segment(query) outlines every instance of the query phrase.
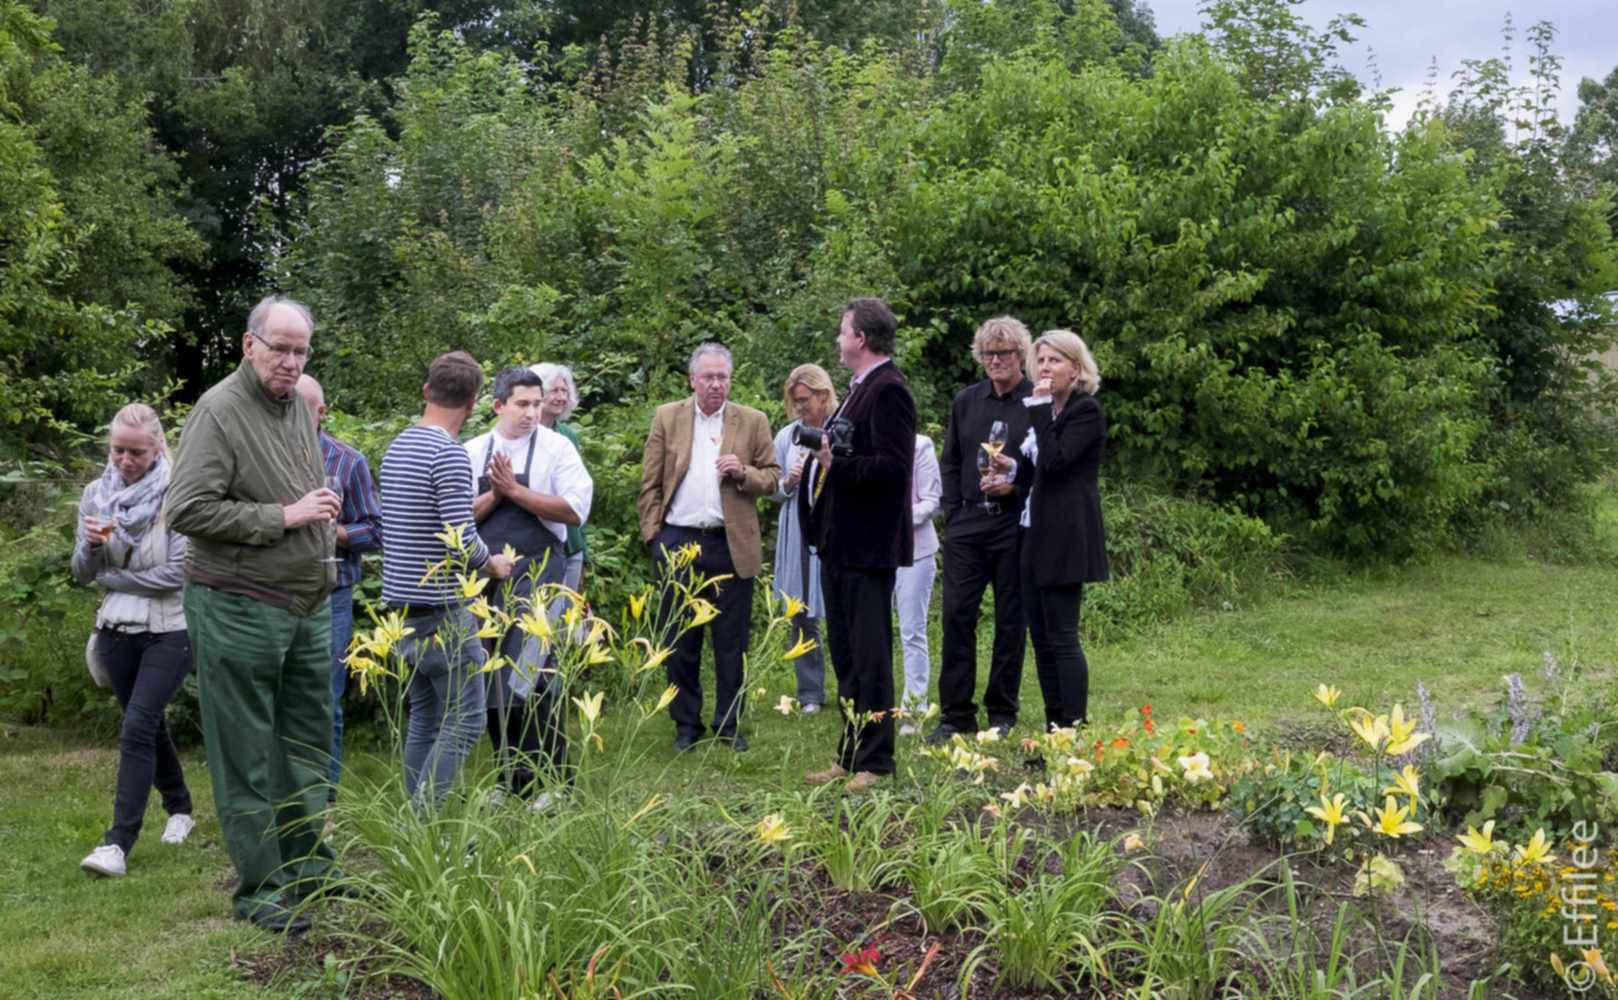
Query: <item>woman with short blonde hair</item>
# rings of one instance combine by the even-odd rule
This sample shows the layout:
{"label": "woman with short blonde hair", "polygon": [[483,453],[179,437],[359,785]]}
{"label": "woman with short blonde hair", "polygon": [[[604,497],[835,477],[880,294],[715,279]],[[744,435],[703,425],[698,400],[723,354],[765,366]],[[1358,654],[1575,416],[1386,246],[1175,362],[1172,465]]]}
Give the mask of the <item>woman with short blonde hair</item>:
{"label": "woman with short blonde hair", "polygon": [[[1035,388],[1026,401],[1031,427],[1020,448],[1022,459],[1034,463],[1033,481],[1023,513],[1020,566],[1022,600],[1045,708],[1046,727],[1071,727],[1087,721],[1089,673],[1078,631],[1084,584],[1107,580],[1108,566],[1097,476],[1107,437],[1105,418],[1096,394],[1101,381],[1097,365],[1084,341],[1070,330],[1051,330],[1035,341]],[[995,471],[1015,473],[1015,461],[1004,453],[994,459]]]}
{"label": "woman with short blonde hair", "polygon": [[192,802],[165,718],[166,708],[193,667],[183,605],[187,539],[165,525],[161,510],[170,479],[170,465],[162,424],[152,407],[133,402],[118,411],[109,427],[108,460],[100,476],[83,490],[70,569],[77,584],[98,586],[103,592],[86,655],[97,683],[110,687],[123,709],[112,821],[100,845],[81,861],[81,868],[93,874],[116,877],[126,874],[126,860],[141,830],[150,792],[155,786],[170,817],[160,840],[173,845],[183,842],[194,827]]}
{"label": "woman with short blonde hair", "polygon": [[823,428],[837,406],[837,395],[828,372],[817,364],[807,363],[795,367],[785,379],[783,395],[788,415],[796,417],[774,436],[776,456],[783,473],[773,498],[783,504],[779,519],[774,562],[773,590],[778,597],[796,599],[805,607],[793,620],[787,639],[789,647],[801,637],[816,641],[815,649],[795,659],[797,700],[806,715],[818,712],[825,699],[825,668],[818,622],[825,614],[820,582],[819,560],[809,549],[795,500],[808,450],[794,443],[799,427]]}

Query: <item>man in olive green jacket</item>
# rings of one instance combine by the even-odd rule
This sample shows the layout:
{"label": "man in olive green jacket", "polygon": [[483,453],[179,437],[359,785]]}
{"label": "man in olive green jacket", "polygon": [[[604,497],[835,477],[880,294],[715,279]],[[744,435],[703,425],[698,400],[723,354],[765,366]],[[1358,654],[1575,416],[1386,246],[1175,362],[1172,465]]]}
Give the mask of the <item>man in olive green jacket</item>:
{"label": "man in olive green jacket", "polygon": [[299,897],[317,889],[332,873],[333,854],[319,841],[331,727],[329,594],[335,583],[333,520],[340,511],[340,497],[324,487],[324,469],[313,417],[294,391],[309,356],[314,321],[305,305],[273,296],[254,307],[242,340],[243,361],[237,371],[206,392],[187,418],[165,506],[168,525],[189,538],[185,607],[198,679],[203,731],[221,831],[240,879],[233,900],[237,916],[270,930],[298,933],[309,925],[291,909]]}

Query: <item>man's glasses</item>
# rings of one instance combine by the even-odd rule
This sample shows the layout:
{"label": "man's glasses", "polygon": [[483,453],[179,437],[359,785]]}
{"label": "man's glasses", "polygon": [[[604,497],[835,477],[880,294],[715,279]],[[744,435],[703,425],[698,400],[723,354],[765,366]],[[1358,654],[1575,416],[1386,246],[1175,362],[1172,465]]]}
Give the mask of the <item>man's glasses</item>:
{"label": "man's glasses", "polygon": [[693,376],[697,381],[709,384],[721,384],[728,383],[731,377],[729,374],[711,373]]}
{"label": "man's glasses", "polygon": [[980,352],[981,356],[984,360],[1006,360],[1021,356],[1021,352],[1015,349],[985,349]]}
{"label": "man's glasses", "polygon": [[261,344],[265,351],[277,360],[289,357],[301,363],[307,363],[313,353],[311,349],[306,346],[302,347],[289,347],[272,343],[251,330],[247,330],[248,335]]}

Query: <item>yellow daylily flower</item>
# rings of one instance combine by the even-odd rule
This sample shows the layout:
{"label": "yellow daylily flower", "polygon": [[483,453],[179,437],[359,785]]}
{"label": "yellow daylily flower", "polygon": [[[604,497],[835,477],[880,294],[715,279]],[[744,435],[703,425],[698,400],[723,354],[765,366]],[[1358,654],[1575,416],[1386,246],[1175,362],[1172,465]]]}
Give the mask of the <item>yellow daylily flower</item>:
{"label": "yellow daylily flower", "polygon": [[530,609],[517,619],[516,624],[525,634],[538,639],[542,642],[549,642],[552,636],[552,627],[543,610],[537,611]]}
{"label": "yellow daylily flower", "polygon": [[514,562],[518,559],[519,554],[512,544],[508,542],[503,547],[500,554],[506,558]]}
{"label": "yellow daylily flower", "polygon": [[1315,699],[1328,708],[1334,707],[1341,694],[1340,688],[1320,683],[1316,688],[1313,695]]}
{"label": "yellow daylily flower", "polygon": [[1555,855],[1549,850],[1549,843],[1543,828],[1539,828],[1527,845],[1514,849],[1515,856],[1522,864],[1549,863],[1555,859]]}
{"label": "yellow daylily flower", "polygon": [[498,639],[503,635],[504,629],[498,621],[492,619],[481,622],[474,635],[477,639]]}
{"label": "yellow daylily flower", "polygon": [[998,728],[993,727],[978,731],[975,735],[976,742],[980,744],[985,744],[997,742],[1001,739],[1001,734]]}
{"label": "yellow daylily flower", "polygon": [[604,644],[598,643],[586,646],[585,666],[593,666],[602,664],[612,661],[612,655],[610,649]]}
{"label": "yellow daylily flower", "polygon": [[1394,784],[1383,790],[1385,794],[1401,794],[1409,797],[1412,808],[1419,797],[1419,774],[1413,765],[1406,765],[1401,771],[1393,775]]}
{"label": "yellow daylily flower", "polygon": [[1339,792],[1329,800],[1323,792],[1321,799],[1321,805],[1307,807],[1306,812],[1316,817],[1326,824],[1327,828],[1325,839],[1325,843],[1330,845],[1333,841],[1336,826],[1341,825],[1346,822],[1344,814],[1345,796]]}
{"label": "yellow daylily flower", "polygon": [[1008,803],[1011,808],[1018,809],[1023,808],[1033,790],[1027,783],[1022,783],[1014,790],[1003,793],[999,796]]}
{"label": "yellow daylily flower", "polygon": [[1485,824],[1481,833],[1474,827],[1469,826],[1466,834],[1456,837],[1464,849],[1475,854],[1486,855],[1493,851],[1494,845],[1492,838],[1492,832],[1495,825],[1495,820],[1489,820]]}
{"label": "yellow daylily flower", "polygon": [[759,821],[753,828],[755,837],[759,842],[768,845],[784,842],[792,839],[793,835],[781,814],[769,814]]}
{"label": "yellow daylily flower", "polygon": [[783,658],[788,661],[796,659],[817,648],[817,642],[812,639],[808,639],[801,632],[798,641],[795,645],[786,651]]}
{"label": "yellow daylily flower", "polygon": [[1593,947],[1588,949],[1581,949],[1580,953],[1583,960],[1602,980],[1610,985],[1614,982],[1614,975],[1605,964],[1601,949]]}
{"label": "yellow daylily flower", "polygon": [[472,574],[468,575],[456,574],[459,594],[462,599],[469,599],[479,596],[488,584],[490,578]]}
{"label": "yellow daylily flower", "polygon": [[480,621],[486,622],[495,615],[494,609],[486,597],[480,596],[467,607],[468,612]]}
{"label": "yellow daylily flower", "polygon": [[485,674],[495,672],[507,666],[512,666],[512,661],[508,658],[499,654],[495,654],[488,657],[484,664],[476,672]]}
{"label": "yellow daylily flower", "polygon": [[592,725],[596,723],[599,717],[604,697],[604,692],[598,692],[593,695],[586,693],[582,698],[578,697],[573,698],[574,703],[578,706],[582,716]]}
{"label": "yellow daylily flower", "polygon": [[649,593],[644,593],[637,596],[632,596],[629,600],[629,609],[632,620],[638,622],[642,620],[649,597]]}
{"label": "yellow daylily flower", "polygon": [[658,668],[673,652],[672,647],[668,647],[652,650],[648,641],[647,646],[648,654],[645,660],[639,667],[639,671],[647,671]]}
{"label": "yellow daylily flower", "polygon": [[790,595],[784,596],[784,617],[789,620],[794,619],[805,610],[806,606],[804,602]]}
{"label": "yellow daylily flower", "polygon": [[653,710],[654,714],[662,711],[667,708],[678,695],[679,689],[677,685],[670,684],[662,693]]}
{"label": "yellow daylily flower", "polygon": [[713,603],[703,598],[693,598],[690,602],[689,607],[692,612],[692,618],[687,627],[694,628],[703,626],[718,616],[718,609]]}
{"label": "yellow daylily flower", "polygon": [[1408,753],[1429,738],[1429,734],[1416,732],[1417,720],[1413,719],[1406,721],[1401,704],[1395,704],[1388,722],[1389,737],[1386,751],[1389,755],[1396,756]]}
{"label": "yellow daylily flower", "polygon": [[1368,824],[1373,831],[1392,838],[1419,832],[1423,829],[1421,825],[1410,821],[1406,818],[1411,810],[1407,807],[1396,806],[1394,797],[1390,795],[1385,798],[1385,807],[1375,810],[1376,822]]}
{"label": "yellow daylily flower", "polygon": [[776,706],[776,710],[785,716],[790,716],[796,703],[792,697],[783,694],[778,701]]}
{"label": "yellow daylily flower", "polygon": [[460,553],[464,551],[465,546],[462,525],[446,524],[441,532],[435,533],[434,538],[441,542],[446,548],[453,552]]}
{"label": "yellow daylily flower", "polygon": [[1389,737],[1388,716],[1375,716],[1361,708],[1358,713],[1349,723],[1352,729],[1374,752],[1381,752]]}
{"label": "yellow daylily flower", "polygon": [[404,625],[404,611],[400,609],[379,617],[374,611],[370,612],[376,627],[372,632],[374,640],[382,644],[379,654],[384,655],[396,644],[406,637],[415,633],[415,629]]}

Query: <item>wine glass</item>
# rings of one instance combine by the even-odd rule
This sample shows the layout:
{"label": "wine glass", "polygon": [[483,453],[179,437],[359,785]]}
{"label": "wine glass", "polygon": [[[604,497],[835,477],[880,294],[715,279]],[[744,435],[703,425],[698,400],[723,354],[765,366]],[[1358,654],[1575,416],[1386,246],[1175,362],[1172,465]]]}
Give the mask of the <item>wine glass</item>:
{"label": "wine glass", "polygon": [[[335,563],[341,562],[341,558],[336,553],[336,543],[338,518],[333,518],[328,524],[328,531],[330,538],[332,555],[322,558],[320,562]],[[326,489],[336,494],[339,506],[341,507],[343,496],[343,482],[341,477],[328,475],[324,477],[323,485]]]}
{"label": "wine glass", "polygon": [[993,454],[998,455],[1007,443],[1008,431],[1007,425],[1002,420],[994,420],[991,424],[988,436],[989,449]]}

